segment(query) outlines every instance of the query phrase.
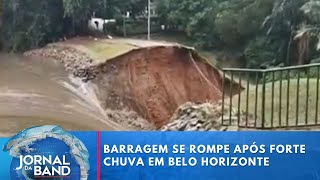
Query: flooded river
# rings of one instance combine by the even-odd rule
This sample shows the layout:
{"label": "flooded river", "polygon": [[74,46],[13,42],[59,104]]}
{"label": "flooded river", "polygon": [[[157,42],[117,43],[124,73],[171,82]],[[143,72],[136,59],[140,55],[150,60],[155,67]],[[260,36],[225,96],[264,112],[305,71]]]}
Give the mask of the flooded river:
{"label": "flooded river", "polygon": [[24,128],[39,125],[59,125],[68,130],[105,130],[122,129],[112,121],[108,121],[103,110],[100,105],[96,95],[96,88],[91,84],[82,83],[79,79],[76,79],[66,73],[61,64],[49,59],[32,59],[20,56],[4,55],[0,55],[0,136],[6,136],[15,133]]}

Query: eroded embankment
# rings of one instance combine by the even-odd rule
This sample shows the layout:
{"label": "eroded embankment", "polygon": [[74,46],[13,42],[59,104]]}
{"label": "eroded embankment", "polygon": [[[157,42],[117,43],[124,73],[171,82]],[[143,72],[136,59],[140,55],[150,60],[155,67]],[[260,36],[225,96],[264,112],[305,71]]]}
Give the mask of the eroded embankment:
{"label": "eroded embankment", "polygon": [[[140,115],[159,128],[168,123],[171,117],[178,107],[187,102],[195,102],[200,103],[209,102],[215,102],[221,99],[222,84],[223,82],[220,72],[199,55],[193,50],[185,47],[177,46],[158,46],[135,49],[129,52],[115,58],[107,60],[102,63],[96,63],[86,55],[77,51],[72,48],[51,45],[39,50],[27,52],[26,55],[37,55],[55,58],[61,61],[65,66],[67,70],[86,81],[91,81],[97,85],[99,89],[98,97],[105,109],[127,109],[136,111]],[[228,79],[224,83],[231,83]],[[238,90],[237,84],[234,89]]]}

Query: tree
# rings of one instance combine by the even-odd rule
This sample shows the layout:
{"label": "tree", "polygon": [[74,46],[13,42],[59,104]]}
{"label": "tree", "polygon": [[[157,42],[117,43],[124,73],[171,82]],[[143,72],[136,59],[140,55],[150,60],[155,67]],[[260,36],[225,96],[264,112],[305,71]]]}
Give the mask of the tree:
{"label": "tree", "polygon": [[267,15],[271,12],[274,0],[236,0],[232,1],[226,1],[220,4],[219,12],[216,17],[215,22],[216,32],[221,38],[225,45],[231,47],[235,47],[240,46],[244,44],[254,35],[258,34],[261,30],[261,25]]}
{"label": "tree", "polygon": [[82,33],[87,31],[87,23],[89,19],[92,14],[90,1],[86,0],[63,0],[64,17],[69,23],[64,24],[71,30],[71,34],[75,34]]}
{"label": "tree", "polygon": [[214,32],[213,34],[214,26],[214,19],[217,13],[217,2],[213,0],[201,0],[197,1],[189,0],[160,0],[158,4],[157,10],[161,23],[166,25],[175,31],[182,31],[188,35],[192,39],[196,41],[199,46],[204,46],[208,47],[213,46],[213,42],[216,42],[216,37]]}
{"label": "tree", "polygon": [[189,0],[160,0],[158,7],[158,11],[162,22],[179,31],[184,31],[188,36],[197,41],[197,43],[208,48],[216,46],[225,46],[234,47],[244,45],[249,36],[258,32],[264,19],[271,11],[274,0],[201,0],[197,1]]}
{"label": "tree", "polygon": [[62,2],[63,1],[51,0],[44,1],[40,0],[4,0],[3,25],[3,38],[5,42],[5,48],[15,51],[23,50],[40,46],[44,45],[45,43],[57,40],[60,35],[61,31],[61,27],[63,15]]}
{"label": "tree", "polygon": [[130,12],[130,14],[134,17],[141,14],[145,12],[147,5],[148,0],[93,0],[92,2],[91,0],[92,10],[95,11],[97,16],[104,18],[113,18],[122,17],[126,12]]}
{"label": "tree", "polygon": [[[317,49],[319,45],[320,27],[320,15],[319,11],[320,7],[320,2],[316,0],[279,0],[275,3],[272,14],[267,17],[263,25],[267,28],[267,33],[268,37],[272,38],[276,37],[280,39],[284,39],[287,44],[281,49],[286,55],[285,59],[287,64],[302,64],[310,62],[310,59]],[[313,40],[317,39],[317,41]]]}
{"label": "tree", "polygon": [[320,42],[320,0],[201,0],[197,1],[189,0],[161,0],[158,7],[161,21],[173,30],[183,32],[196,42],[195,44],[202,47],[211,48],[236,49],[243,52],[246,58],[248,67],[264,67],[275,66],[283,64],[287,65],[308,63],[314,58],[319,58]]}

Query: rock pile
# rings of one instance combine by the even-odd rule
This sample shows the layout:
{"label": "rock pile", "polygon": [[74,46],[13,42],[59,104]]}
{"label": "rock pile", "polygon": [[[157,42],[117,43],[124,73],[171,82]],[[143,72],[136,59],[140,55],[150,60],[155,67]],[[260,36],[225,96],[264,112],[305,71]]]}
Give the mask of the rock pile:
{"label": "rock pile", "polygon": [[201,104],[197,104],[188,102],[180,107],[175,113],[168,124],[161,128],[162,131],[223,131],[238,130],[237,122],[238,118],[238,113],[236,109],[231,109],[231,113],[232,115],[230,120],[229,113],[229,106],[225,105],[224,113],[225,115],[224,121],[231,122],[231,126],[224,126],[222,122],[222,103],[220,102],[216,104],[207,103]]}
{"label": "rock pile", "polygon": [[32,50],[24,53],[25,56],[32,56],[45,57],[52,58],[58,61],[63,64],[66,70],[71,73],[75,76],[80,78],[84,81],[86,82],[95,78],[97,73],[95,70],[96,69],[93,63],[94,61],[90,57],[83,53],[82,53],[74,48],[65,46],[60,46],[56,44],[50,44],[45,47],[40,49],[38,49]]}

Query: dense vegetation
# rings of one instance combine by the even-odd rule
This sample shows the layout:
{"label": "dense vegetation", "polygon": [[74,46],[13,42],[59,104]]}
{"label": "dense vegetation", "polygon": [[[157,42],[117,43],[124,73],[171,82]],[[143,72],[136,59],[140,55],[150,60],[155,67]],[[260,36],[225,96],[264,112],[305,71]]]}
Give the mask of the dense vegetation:
{"label": "dense vegetation", "polygon": [[[256,68],[285,65],[301,64],[320,61],[318,50],[320,49],[319,39],[320,35],[320,0],[196,0],[158,0],[158,14],[161,23],[167,25],[169,31],[184,33],[194,42],[195,46],[211,50],[216,49],[231,50],[239,52],[245,58],[247,67]],[[124,12],[130,12],[133,18],[145,12],[147,0],[45,0],[0,0],[0,15],[3,10],[3,18],[2,35],[7,50],[20,51],[41,46],[64,37],[87,33],[87,21],[93,13],[102,18],[109,18],[122,19]]]}
{"label": "dense vegetation", "polygon": [[87,33],[87,24],[88,20],[94,13],[103,18],[116,18],[121,16],[126,12],[130,12],[133,16],[142,12],[145,8],[145,1],[141,0],[78,0],[0,0],[3,1],[3,9],[3,38],[6,50],[20,51],[41,46],[49,42],[55,41],[66,36],[72,36],[80,34]]}
{"label": "dense vegetation", "polygon": [[317,47],[320,48],[318,41],[320,24],[320,0],[200,0],[196,1],[190,0],[159,0],[158,11],[163,24],[167,24],[171,30],[187,33],[186,34],[195,41],[197,46],[208,48],[236,49],[244,54],[247,62],[247,67],[263,67],[309,63],[310,61],[318,56]]}

